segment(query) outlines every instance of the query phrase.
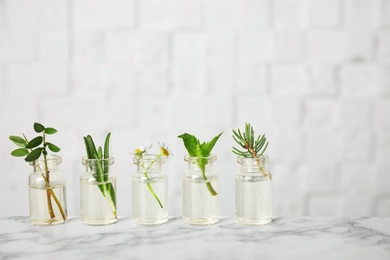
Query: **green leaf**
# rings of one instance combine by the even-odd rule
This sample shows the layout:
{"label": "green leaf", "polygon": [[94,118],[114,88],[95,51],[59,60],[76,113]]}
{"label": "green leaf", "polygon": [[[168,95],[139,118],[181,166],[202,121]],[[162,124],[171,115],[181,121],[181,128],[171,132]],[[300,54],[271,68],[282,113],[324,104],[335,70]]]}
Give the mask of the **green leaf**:
{"label": "green leaf", "polygon": [[34,125],[34,130],[38,133],[40,133],[45,130],[45,128],[42,124],[38,123],[35,122]]}
{"label": "green leaf", "polygon": [[98,154],[96,148],[96,147],[92,138],[89,134],[87,137],[87,141],[90,152],[92,159],[94,159],[94,155],[97,155]]}
{"label": "green leaf", "polygon": [[24,147],[23,148],[25,147],[27,143],[25,139],[21,137],[17,136],[9,136],[9,139],[16,145],[20,147]]}
{"label": "green leaf", "polygon": [[45,133],[50,135],[53,134],[57,133],[57,130],[53,128],[49,127],[45,129]]}
{"label": "green leaf", "polygon": [[185,147],[190,157],[198,157],[197,148],[200,144],[199,140],[194,136],[187,133],[184,133],[184,134],[177,136],[182,139]]}
{"label": "green leaf", "polygon": [[46,144],[51,151],[54,152],[59,152],[60,150],[61,149],[57,146],[51,143],[47,142]]}
{"label": "green leaf", "polygon": [[102,147],[99,146],[98,149],[98,159],[101,159],[99,160],[103,159],[102,156],[103,158]]}
{"label": "green leaf", "polygon": [[28,154],[30,152],[26,149],[24,148],[21,148],[17,149],[11,152],[11,155],[17,157],[22,157]]}
{"label": "green leaf", "polygon": [[28,142],[28,144],[24,147],[29,149],[34,148],[38,146],[42,143],[43,139],[41,136],[39,136],[35,138]]}
{"label": "green leaf", "polygon": [[103,180],[103,176],[104,174],[103,169],[99,161],[98,155],[96,154],[94,154],[94,158],[96,161],[95,160],[96,165],[97,175],[97,181],[102,182]]}
{"label": "green leaf", "polygon": [[104,145],[104,157],[105,161],[103,161],[104,169],[104,180],[106,181],[108,180],[109,162],[109,151],[110,139],[111,133],[109,132],[106,137]]}
{"label": "green leaf", "polygon": [[110,139],[111,133],[109,132],[106,137],[104,147],[104,159],[108,159],[109,157],[109,151]]}
{"label": "green leaf", "polygon": [[87,139],[86,137],[83,137],[84,142],[86,150],[88,160],[89,159],[93,159],[93,158],[90,151]]}
{"label": "green leaf", "polygon": [[38,148],[29,153],[25,159],[25,161],[29,162],[37,160],[40,156],[42,152],[43,149],[42,148]]}
{"label": "green leaf", "polygon": [[213,148],[220,137],[223,133],[222,131],[221,133],[216,136],[209,142],[204,142],[201,146],[202,149],[202,153],[203,157],[207,157],[211,155],[210,154]]}

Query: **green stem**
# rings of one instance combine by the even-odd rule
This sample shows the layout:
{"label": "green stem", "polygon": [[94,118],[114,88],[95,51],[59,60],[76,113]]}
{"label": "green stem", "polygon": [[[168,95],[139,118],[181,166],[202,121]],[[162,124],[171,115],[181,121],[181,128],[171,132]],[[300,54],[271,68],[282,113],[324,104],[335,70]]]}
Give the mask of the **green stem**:
{"label": "green stem", "polygon": [[147,183],[147,186],[149,190],[152,194],[159,204],[162,209],[163,207],[163,206],[157,195],[155,193],[153,189],[152,188],[150,183]]}
{"label": "green stem", "polygon": [[103,195],[107,200],[109,203],[115,218],[117,218],[117,214],[116,205],[115,201],[116,201],[115,195],[115,191],[113,187],[112,183],[106,183],[104,184],[98,184],[98,187],[101,191]]}
{"label": "green stem", "polygon": [[[206,182],[206,186],[212,196],[215,196],[219,194],[215,191],[215,190],[210,182]],[[203,180],[207,181],[208,180],[205,174],[205,170],[204,169],[200,169],[202,170],[202,176]]]}
{"label": "green stem", "polygon": [[[61,203],[58,199],[53,190],[49,188],[50,189],[46,189],[47,194],[48,208],[49,213],[51,218],[53,219],[55,217],[51,201],[50,196],[54,199],[61,214],[64,221],[66,220],[66,215],[61,205]],[[40,167],[38,163],[38,167],[45,182],[46,187],[50,187],[49,176],[49,172],[47,162],[47,158],[45,154],[44,153],[44,158],[46,177],[44,172]],[[45,147],[45,132],[43,135],[44,150],[46,151]],[[23,135],[24,139],[28,142],[28,140],[24,134]]]}
{"label": "green stem", "polygon": [[[155,162],[160,156],[157,156],[157,158],[151,162],[149,166],[145,169],[144,161],[142,164],[142,168],[144,169],[144,175],[147,179],[148,180],[149,180],[148,176],[148,172],[151,167],[152,167]],[[151,184],[149,183],[147,183],[147,186],[149,190],[153,196],[157,201],[160,207],[163,208],[163,206],[161,202],[151,186]]]}
{"label": "green stem", "polygon": [[252,148],[248,148],[249,151],[256,160],[256,164],[257,164],[260,171],[263,175],[265,177],[269,177],[270,180],[272,180],[272,176],[271,174],[266,172],[264,168],[262,166],[260,162],[260,160],[256,153]]}

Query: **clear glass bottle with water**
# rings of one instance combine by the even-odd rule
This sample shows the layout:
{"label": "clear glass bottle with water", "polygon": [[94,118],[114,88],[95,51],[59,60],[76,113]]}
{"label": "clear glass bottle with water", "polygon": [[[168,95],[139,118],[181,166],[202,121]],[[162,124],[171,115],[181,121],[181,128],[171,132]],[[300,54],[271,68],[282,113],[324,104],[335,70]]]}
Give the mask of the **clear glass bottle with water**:
{"label": "clear glass bottle with water", "polygon": [[265,165],[269,162],[268,156],[264,155],[259,158],[247,158],[239,156],[237,160],[240,166],[240,172],[236,175],[235,200],[235,210],[236,220],[239,224],[248,225],[260,225],[270,223],[272,220],[272,203],[271,174],[265,169]]}
{"label": "clear glass bottle with water", "polygon": [[38,159],[30,163],[34,170],[29,176],[29,195],[30,217],[31,223],[37,225],[52,225],[64,223],[67,218],[66,191],[66,181],[64,173],[61,171],[59,166],[62,161],[61,157],[57,155],[47,155],[46,158],[42,156]]}
{"label": "clear glass bottle with water", "polygon": [[132,176],[132,219],[136,224],[151,225],[161,224],[167,222],[168,218],[167,180],[166,175],[162,169],[163,164],[165,163],[167,157],[151,154],[146,154],[141,157],[135,155],[133,161],[137,167],[137,171]]}
{"label": "clear glass bottle with water", "polygon": [[[188,163],[188,167],[183,177],[183,213],[182,217],[184,222],[195,225],[210,225],[218,222],[219,220],[218,195],[216,191],[218,188],[218,174],[213,168],[213,164],[216,160],[216,156],[202,157],[191,157],[186,155],[184,160]],[[199,162],[203,161],[204,168],[200,166]]]}
{"label": "clear glass bottle with water", "polygon": [[[117,221],[116,197],[116,176],[111,173],[111,165],[115,162],[113,157],[106,159],[89,159],[83,156],[82,163],[86,168],[85,173],[80,178],[80,216],[82,223],[90,225],[104,225],[114,223]],[[102,171],[104,167],[106,170]]]}

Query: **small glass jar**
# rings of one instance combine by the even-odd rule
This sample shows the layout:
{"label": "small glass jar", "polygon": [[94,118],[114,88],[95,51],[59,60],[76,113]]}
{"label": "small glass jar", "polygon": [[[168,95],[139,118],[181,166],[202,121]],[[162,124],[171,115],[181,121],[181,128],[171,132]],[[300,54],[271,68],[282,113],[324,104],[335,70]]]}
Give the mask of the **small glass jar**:
{"label": "small glass jar", "polygon": [[269,161],[268,156],[264,155],[259,158],[247,158],[240,156],[238,157],[237,161],[240,165],[240,170],[236,177],[236,186],[235,188],[236,192],[235,197],[236,203],[235,210],[236,220],[239,224],[248,225],[260,225],[270,223],[272,220],[272,199],[271,178],[271,174],[265,169],[265,165]]}
{"label": "small glass jar", "polygon": [[184,222],[195,225],[209,225],[219,222],[218,195],[216,191],[218,187],[218,175],[214,170],[212,166],[216,160],[217,156],[201,157],[191,157],[187,154],[184,159],[188,164],[188,168],[183,177],[183,215],[182,217]]}
{"label": "small glass jar", "polygon": [[132,176],[132,219],[136,224],[151,225],[161,224],[167,222],[168,218],[167,182],[166,174],[162,170],[162,166],[166,161],[166,157],[150,154],[146,154],[141,157],[139,156],[134,156],[133,162],[137,167],[137,171]]}
{"label": "small glass jar", "polygon": [[31,223],[37,225],[52,225],[64,223],[67,218],[66,191],[66,181],[64,173],[60,170],[59,166],[62,161],[61,157],[57,155],[49,155],[45,156],[41,156],[38,160],[29,163],[33,167],[33,171],[29,176],[29,195],[30,217]]}
{"label": "small glass jar", "polygon": [[113,157],[106,159],[89,159],[83,156],[82,163],[86,167],[86,171],[80,178],[80,216],[82,223],[90,225],[104,225],[114,223],[117,221],[116,194],[116,179],[115,175],[111,173],[111,165],[115,162]]}

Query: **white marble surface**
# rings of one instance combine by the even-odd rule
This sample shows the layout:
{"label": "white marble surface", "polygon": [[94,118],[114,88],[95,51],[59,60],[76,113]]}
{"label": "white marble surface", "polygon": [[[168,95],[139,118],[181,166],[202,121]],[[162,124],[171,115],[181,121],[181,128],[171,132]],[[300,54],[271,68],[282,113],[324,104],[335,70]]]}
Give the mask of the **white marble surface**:
{"label": "white marble surface", "polygon": [[82,224],[78,218],[71,218],[66,224],[48,227],[34,226],[29,223],[28,217],[12,217],[0,219],[0,259],[143,259],[300,259],[390,259],[390,218],[361,218],[357,219],[335,218],[314,218],[308,217],[286,218],[276,218],[270,225],[251,227],[237,225],[233,218],[222,218],[220,222],[212,226],[191,226],[186,224],[179,218],[172,218],[168,223],[158,226],[138,226],[132,223],[130,218],[120,218],[116,224],[105,226],[87,226]]}

